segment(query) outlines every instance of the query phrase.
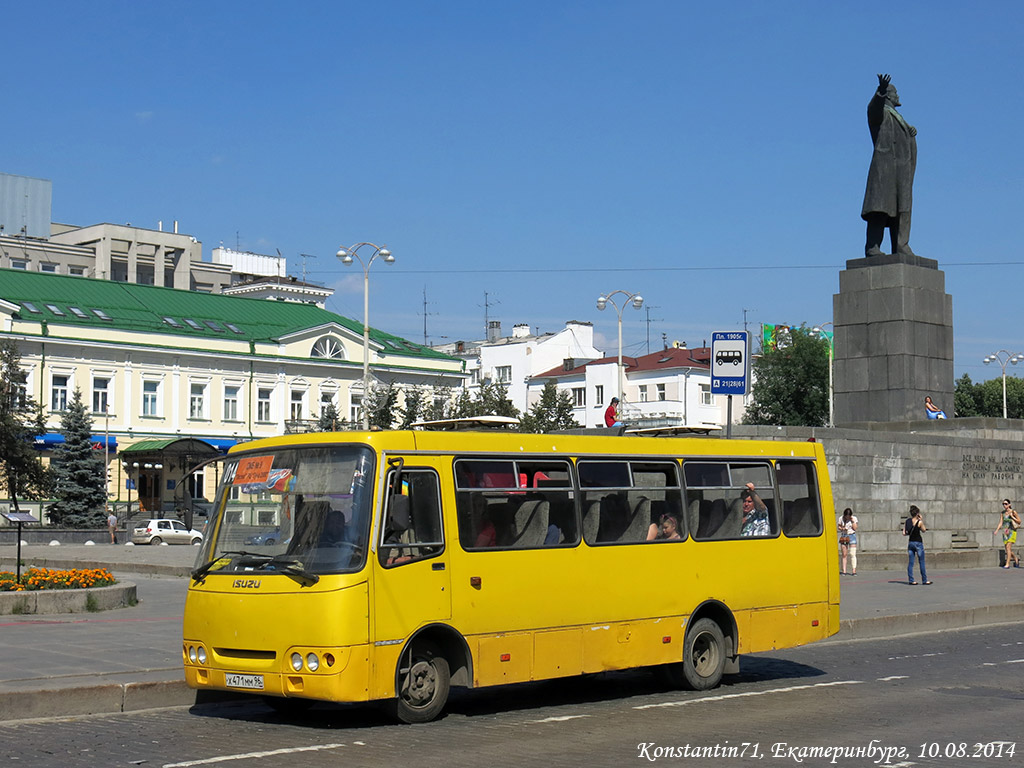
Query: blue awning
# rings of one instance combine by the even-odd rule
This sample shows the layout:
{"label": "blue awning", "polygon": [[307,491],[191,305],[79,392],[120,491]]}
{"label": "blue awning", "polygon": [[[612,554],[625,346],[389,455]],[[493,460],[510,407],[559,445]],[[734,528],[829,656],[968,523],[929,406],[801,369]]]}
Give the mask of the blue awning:
{"label": "blue awning", "polygon": [[210,445],[221,453],[226,454],[230,448],[236,445],[238,441],[236,439],[216,438],[207,438],[203,437],[198,439]]}
{"label": "blue awning", "polygon": [[[47,433],[35,437],[34,442],[34,448],[37,450],[53,450],[53,448],[65,442],[64,436],[60,433]],[[96,435],[91,435],[90,440],[95,450],[103,450],[105,443],[108,450],[116,452],[117,444],[116,436]]]}

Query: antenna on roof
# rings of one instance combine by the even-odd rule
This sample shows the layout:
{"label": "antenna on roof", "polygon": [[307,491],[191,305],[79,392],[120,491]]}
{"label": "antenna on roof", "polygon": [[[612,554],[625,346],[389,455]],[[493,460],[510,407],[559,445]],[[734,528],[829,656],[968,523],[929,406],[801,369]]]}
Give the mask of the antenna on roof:
{"label": "antenna on roof", "polygon": [[646,328],[647,332],[646,341],[646,350],[647,354],[650,354],[650,331],[651,323],[661,321],[664,319],[662,318],[656,318],[652,319],[650,315],[651,310],[654,309],[661,308],[657,306],[645,304],[646,318]]}
{"label": "antenna on roof", "polygon": [[[318,258],[314,255],[304,253],[300,253],[300,257],[302,258],[302,280],[304,284],[306,282],[307,268],[306,259],[313,259]],[[278,251],[279,255],[281,253]]]}
{"label": "antenna on roof", "polygon": [[493,304],[500,304],[501,302],[497,300],[493,300],[489,301],[489,293],[485,291],[484,294],[485,322],[485,333],[483,338],[488,339],[490,331],[489,312],[489,307]]}
{"label": "antenna on roof", "polygon": [[423,316],[423,340],[424,346],[429,346],[427,327],[427,319],[428,315],[433,315],[437,313],[428,312],[427,308],[428,304],[426,291],[426,287],[424,284],[423,291],[423,308],[422,312]]}

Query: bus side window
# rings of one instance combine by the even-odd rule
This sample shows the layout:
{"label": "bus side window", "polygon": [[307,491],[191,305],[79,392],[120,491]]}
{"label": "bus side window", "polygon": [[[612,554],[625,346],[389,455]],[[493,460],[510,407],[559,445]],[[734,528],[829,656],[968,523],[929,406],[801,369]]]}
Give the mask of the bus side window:
{"label": "bus side window", "polygon": [[820,535],[822,531],[822,514],[817,492],[813,465],[809,462],[779,461],[776,466],[778,485],[783,504],[782,524],[785,535],[791,537]]}
{"label": "bus side window", "polygon": [[[439,554],[444,547],[440,516],[440,508],[437,476],[433,471],[403,469],[402,474],[403,493],[389,497],[379,552],[381,563],[387,566],[399,565]],[[394,485],[389,482],[386,487]]]}

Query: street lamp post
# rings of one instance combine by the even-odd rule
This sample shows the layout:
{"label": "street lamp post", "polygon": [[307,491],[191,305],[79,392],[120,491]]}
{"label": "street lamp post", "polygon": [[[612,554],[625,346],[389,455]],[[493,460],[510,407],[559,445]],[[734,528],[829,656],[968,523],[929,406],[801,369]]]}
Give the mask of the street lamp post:
{"label": "street lamp post", "polygon": [[[352,264],[355,259],[359,262],[364,272],[364,313],[363,336],[363,384],[362,425],[364,430],[369,430],[369,414],[366,400],[369,393],[369,321],[368,317],[369,295],[369,270],[375,259],[379,256],[388,264],[393,263],[395,259],[392,254],[386,247],[363,241],[348,248],[340,247],[336,255],[346,266]],[[372,248],[373,252],[369,259],[365,261],[359,256],[358,251],[364,247]]]}
{"label": "street lamp post", "polygon": [[[610,293],[601,295],[598,299],[596,305],[599,310],[603,311],[610,302],[616,310],[618,322],[618,396],[621,402],[625,402],[623,376],[622,352],[623,348],[622,339],[622,311],[625,307],[627,302],[631,302],[634,308],[638,310],[643,307],[643,298],[638,294],[634,294],[621,290],[616,290]],[[622,306],[615,302],[612,297],[618,294],[622,294]]]}
{"label": "street lamp post", "polygon": [[999,363],[1001,367],[1002,377],[1003,419],[1008,418],[1006,386],[1006,367],[1008,363],[1015,365],[1022,360],[1024,360],[1024,354],[1020,353],[1012,353],[1002,349],[997,352],[989,355],[983,359],[983,364]]}
{"label": "street lamp post", "polygon": [[828,382],[829,400],[829,416],[828,427],[834,427],[834,390],[833,377],[834,355],[834,330],[831,334],[823,329],[827,326],[835,326],[829,321],[813,328],[811,334],[817,337],[823,337],[828,342],[829,350]]}

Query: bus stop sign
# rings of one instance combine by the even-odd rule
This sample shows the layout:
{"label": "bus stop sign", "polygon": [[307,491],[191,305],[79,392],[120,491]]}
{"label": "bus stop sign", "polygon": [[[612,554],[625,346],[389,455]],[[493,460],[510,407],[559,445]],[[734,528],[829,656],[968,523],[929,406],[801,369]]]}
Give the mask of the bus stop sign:
{"label": "bus stop sign", "polygon": [[749,340],[747,331],[731,331],[729,332],[714,332],[712,340],[711,377],[711,394],[747,395],[749,380]]}

